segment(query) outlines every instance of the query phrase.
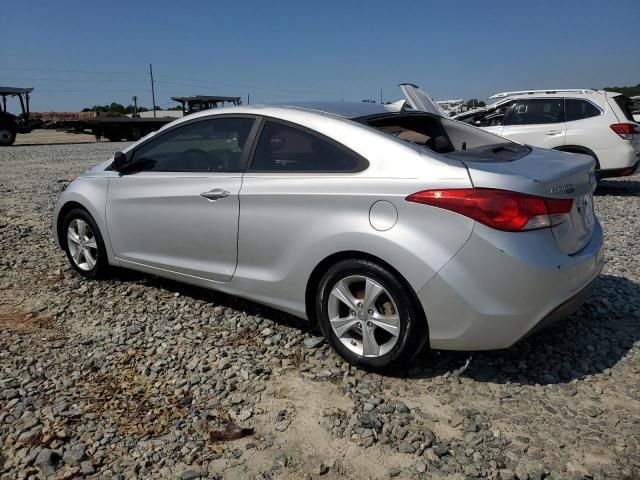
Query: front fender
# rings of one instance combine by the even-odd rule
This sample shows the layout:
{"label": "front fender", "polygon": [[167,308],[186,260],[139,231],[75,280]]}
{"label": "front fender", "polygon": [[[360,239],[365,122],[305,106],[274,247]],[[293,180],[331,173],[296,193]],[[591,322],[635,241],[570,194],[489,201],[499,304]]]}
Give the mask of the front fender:
{"label": "front fender", "polygon": [[59,247],[63,249],[62,240],[59,235],[58,226],[60,221],[62,221],[61,213],[65,215],[70,203],[78,204],[90,214],[96,223],[102,236],[109,261],[112,265],[117,263],[111,246],[106,223],[106,205],[109,179],[102,177],[78,177],[70,184],[60,197],[53,211],[52,224],[53,235]]}

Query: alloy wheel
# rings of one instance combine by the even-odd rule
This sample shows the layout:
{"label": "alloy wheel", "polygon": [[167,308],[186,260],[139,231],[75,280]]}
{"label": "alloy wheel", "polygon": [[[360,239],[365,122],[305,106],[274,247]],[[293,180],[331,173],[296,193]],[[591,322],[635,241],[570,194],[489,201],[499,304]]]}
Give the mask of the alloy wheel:
{"label": "alloy wheel", "polygon": [[330,324],[334,334],[348,349],[358,355],[366,357],[378,357],[387,354],[397,343],[400,332],[400,319],[395,301],[387,290],[375,280],[363,275],[352,275],[342,279],[334,285],[329,296],[327,309]]}
{"label": "alloy wheel", "polygon": [[86,271],[92,270],[96,264],[98,255],[98,247],[95,235],[88,223],[81,219],[77,218],[70,222],[67,232],[68,246],[70,255],[75,265],[80,269]]}

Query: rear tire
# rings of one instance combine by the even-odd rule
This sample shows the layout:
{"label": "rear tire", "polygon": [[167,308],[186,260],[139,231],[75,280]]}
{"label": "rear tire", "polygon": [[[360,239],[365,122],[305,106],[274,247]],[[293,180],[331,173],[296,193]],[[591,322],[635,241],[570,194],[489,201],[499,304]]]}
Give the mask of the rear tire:
{"label": "rear tire", "polygon": [[142,137],[142,133],[141,129],[137,128],[132,128],[129,133],[127,137],[127,140],[132,141],[137,141]]}
{"label": "rear tire", "polygon": [[0,128],[0,146],[9,146],[14,144],[16,137],[16,131],[11,128],[7,126],[2,125]]}
{"label": "rear tire", "polygon": [[109,270],[109,265],[104,242],[96,223],[88,212],[78,207],[69,211],[65,216],[60,233],[60,242],[64,247],[70,266],[80,275],[91,280],[105,277]]}
{"label": "rear tire", "polygon": [[331,267],[321,279],[316,296],[316,312],[320,327],[328,343],[349,363],[368,370],[382,370],[393,366],[398,367],[416,355],[427,340],[428,335],[426,322],[413,293],[400,277],[382,265],[365,259],[342,260]]}

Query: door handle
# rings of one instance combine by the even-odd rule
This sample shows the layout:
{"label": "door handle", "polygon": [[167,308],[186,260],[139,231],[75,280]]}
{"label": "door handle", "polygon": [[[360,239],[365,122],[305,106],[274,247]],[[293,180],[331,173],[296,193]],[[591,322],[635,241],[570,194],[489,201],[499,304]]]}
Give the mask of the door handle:
{"label": "door handle", "polygon": [[226,197],[230,195],[230,192],[220,188],[216,188],[206,192],[201,193],[200,196],[205,198],[210,201],[215,201]]}
{"label": "door handle", "polygon": [[562,133],[562,131],[560,130],[549,130],[547,133],[547,135],[557,135]]}

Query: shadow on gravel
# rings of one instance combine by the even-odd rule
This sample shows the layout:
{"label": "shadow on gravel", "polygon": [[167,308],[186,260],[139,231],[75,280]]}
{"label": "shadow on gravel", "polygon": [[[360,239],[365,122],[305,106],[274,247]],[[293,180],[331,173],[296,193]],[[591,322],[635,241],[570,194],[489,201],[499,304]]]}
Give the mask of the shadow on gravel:
{"label": "shadow on gravel", "polygon": [[566,383],[589,375],[601,373],[614,366],[627,355],[636,341],[640,341],[640,284],[623,277],[601,275],[594,288],[589,299],[578,312],[564,320],[521,341],[509,349],[485,352],[454,352],[436,351],[415,360],[412,366],[404,371],[395,372],[391,375],[407,378],[422,378],[444,375],[469,378],[480,382],[534,384],[553,384]]}
{"label": "shadow on gravel", "polygon": [[[594,287],[589,299],[580,310],[570,317],[521,341],[509,349],[484,352],[461,352],[435,351],[422,353],[407,368],[385,372],[387,376],[410,379],[440,376],[469,378],[480,382],[534,384],[554,384],[565,383],[607,370],[620,361],[640,338],[640,284],[623,277],[601,275]],[[308,322],[272,308],[248,300],[201,288],[128,270],[117,270],[113,277],[114,281],[140,283],[226,308],[242,311],[249,315],[256,315],[312,335],[319,335],[318,331]]]}
{"label": "shadow on gravel", "polygon": [[223,293],[194,286],[171,280],[131,270],[121,269],[115,269],[111,277],[113,281],[124,283],[138,283],[175,293],[198,300],[210,303],[212,307],[217,306],[233,309],[251,315],[268,319],[281,325],[296,328],[305,333],[316,335],[320,334],[311,323],[278,310],[255,302]]}
{"label": "shadow on gravel", "polygon": [[611,181],[603,180],[599,183],[595,192],[596,196],[640,196],[640,181],[634,180],[621,180]]}

